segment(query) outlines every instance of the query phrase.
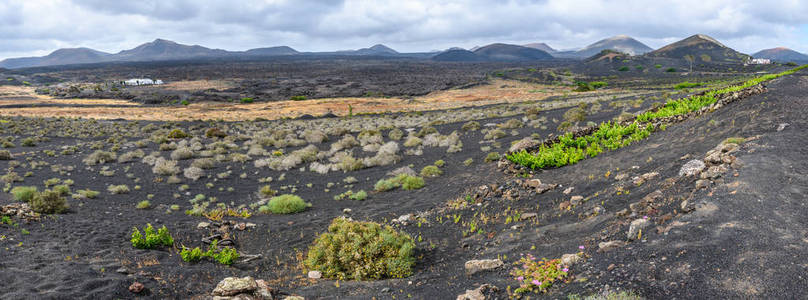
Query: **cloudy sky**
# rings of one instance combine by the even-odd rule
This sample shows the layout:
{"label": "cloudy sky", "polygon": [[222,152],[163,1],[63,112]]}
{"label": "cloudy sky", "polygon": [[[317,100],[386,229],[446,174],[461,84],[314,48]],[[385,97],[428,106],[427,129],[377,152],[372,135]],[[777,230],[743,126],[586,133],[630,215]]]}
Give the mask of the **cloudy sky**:
{"label": "cloudy sky", "polygon": [[609,36],[627,34],[655,48],[696,33],[707,34],[740,51],[750,53],[766,48],[784,46],[808,53],[808,1],[712,0],[653,1],[647,0],[528,0],[501,1],[353,0],[310,1],[304,0],[149,0],[127,1],[89,0],[1,0],[0,5],[0,58],[43,55],[62,47],[87,47],[108,52],[117,52],[159,38],[229,50],[241,50],[286,44],[300,51],[319,51],[363,48],[380,42],[402,52],[429,51],[457,46],[466,48],[496,42],[516,43],[545,42],[558,49],[581,47]]}

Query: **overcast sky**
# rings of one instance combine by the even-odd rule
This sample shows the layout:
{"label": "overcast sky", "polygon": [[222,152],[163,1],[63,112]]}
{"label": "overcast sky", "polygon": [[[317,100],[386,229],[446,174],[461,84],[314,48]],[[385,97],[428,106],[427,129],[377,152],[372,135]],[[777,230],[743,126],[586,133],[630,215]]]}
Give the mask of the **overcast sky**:
{"label": "overcast sky", "polygon": [[126,1],[90,0],[0,0],[0,58],[43,55],[62,47],[87,47],[108,52],[118,52],[158,38],[228,50],[241,50],[286,44],[300,51],[319,51],[364,48],[380,42],[402,52],[429,51],[457,46],[467,48],[494,42],[517,43],[545,42],[557,49],[582,47],[603,38],[620,34],[627,34],[654,48],[697,33],[707,34],[740,51],[750,53],[766,48],[785,46],[801,52],[808,52],[808,1],[793,0],[785,1],[742,0],[738,1],[706,0],[661,1],[645,0],[537,0],[493,1],[471,0],[462,1],[390,0],[371,1],[239,0],[210,1],[206,0],[148,0]]}

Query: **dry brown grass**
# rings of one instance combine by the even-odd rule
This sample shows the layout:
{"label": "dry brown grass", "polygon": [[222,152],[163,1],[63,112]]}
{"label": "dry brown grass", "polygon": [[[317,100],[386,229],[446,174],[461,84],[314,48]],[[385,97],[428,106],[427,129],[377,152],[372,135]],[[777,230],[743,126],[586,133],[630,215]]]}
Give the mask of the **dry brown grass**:
{"label": "dry brown grass", "polygon": [[[49,103],[81,105],[86,104],[128,105],[132,107],[50,107],[44,108],[34,107],[7,109],[1,110],[0,115],[14,116],[65,117],[77,117],[101,119],[161,120],[170,121],[209,119],[219,119],[231,121],[260,118],[269,119],[278,119],[288,117],[297,117],[304,114],[317,115],[331,113],[342,116],[349,114],[349,107],[353,108],[353,114],[367,113],[434,110],[538,100],[568,92],[570,88],[507,80],[497,79],[488,84],[465,89],[454,89],[435,92],[411,99],[395,98],[351,97],[306,100],[302,101],[283,101],[246,104],[238,104],[215,102],[194,103],[187,106],[147,106],[123,100],[97,99],[57,99],[35,94],[32,88],[17,89],[17,98],[0,99],[0,105],[13,104]],[[198,85],[203,86],[211,81],[199,81]],[[22,99],[32,96],[36,99]]]}

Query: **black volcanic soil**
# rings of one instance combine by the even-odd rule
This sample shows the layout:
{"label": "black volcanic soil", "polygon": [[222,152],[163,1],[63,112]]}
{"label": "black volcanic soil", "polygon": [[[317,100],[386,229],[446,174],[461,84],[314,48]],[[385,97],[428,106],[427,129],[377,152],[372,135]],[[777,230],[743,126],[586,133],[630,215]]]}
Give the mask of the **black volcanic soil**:
{"label": "black volcanic soil", "polygon": [[[280,293],[301,295],[316,299],[361,299],[378,298],[450,299],[485,282],[499,287],[497,298],[507,298],[506,287],[519,285],[508,273],[521,253],[550,258],[577,252],[581,245],[589,258],[571,268],[574,281],[554,286],[543,298],[562,298],[571,293],[589,294],[609,289],[630,289],[647,298],[749,298],[794,299],[806,294],[805,264],[807,231],[805,226],[806,158],[804,132],[807,128],[804,91],[808,83],[805,71],[770,83],[768,92],[741,100],[716,111],[669,127],[638,143],[567,167],[537,172],[533,177],[562,186],[539,195],[520,186],[521,176],[506,175],[493,164],[483,164],[479,132],[463,134],[464,152],[449,155],[443,148],[426,148],[423,156],[408,156],[398,165],[365,169],[349,173],[334,172],[324,175],[294,170],[282,172],[254,168],[252,163],[221,163],[207,174],[234,170],[230,179],[192,181],[185,179],[191,190],[180,192],[177,185],[153,182],[152,170],[139,162],[106,164],[117,172],[113,177],[99,176],[100,166],[88,168],[79,161],[93,151],[84,143],[105,140],[113,131],[88,139],[53,137],[33,148],[19,147],[9,149],[26,165],[16,168],[21,175],[31,168],[24,158],[51,163],[38,169],[20,185],[37,185],[52,177],[75,179],[74,190],[88,188],[102,192],[98,199],[70,200],[71,210],[68,214],[47,216],[37,221],[17,220],[19,227],[0,225],[0,299],[144,298],[178,298],[205,297],[223,277],[248,276],[268,280]],[[369,282],[307,280],[296,259],[333,218],[343,214],[343,208],[351,208],[351,218],[388,223],[398,216],[412,213],[422,215],[422,224],[395,225],[420,240],[413,277]],[[227,220],[256,223],[257,228],[232,232],[238,251],[245,254],[262,254],[262,259],[226,266],[205,262],[190,264],[180,260],[177,249],[137,250],[128,243],[132,226],[167,225],[175,239],[175,246],[203,246],[200,240],[213,232],[195,228],[206,218],[184,215],[189,199],[198,193],[217,197],[221,203],[247,204],[256,201],[257,178],[271,176],[277,179],[284,172],[287,179],[270,185],[297,185],[297,194],[314,204],[310,209],[295,215],[255,214],[247,220],[226,216]],[[350,175],[360,180],[353,189],[372,190],[372,184],[391,169],[412,163],[417,170],[439,159],[447,160],[443,176],[429,180],[422,190],[372,193],[366,201],[332,200],[334,191],[343,191],[341,180]],[[696,190],[693,178],[677,176],[679,169],[688,159],[699,158],[726,138],[739,136],[758,138],[744,144],[736,155],[741,167],[731,169],[704,190]],[[598,242],[625,239],[629,221],[645,216],[654,222],[642,239],[608,252],[597,252]],[[467,260],[500,257],[507,267],[466,277],[463,265]],[[477,187],[493,183],[496,192],[478,197],[473,205],[459,209],[447,208],[446,202],[473,194]],[[664,196],[635,215],[618,217],[616,213],[658,189]],[[135,177],[143,188],[124,195],[110,195],[105,189],[108,184],[132,184]],[[80,152],[74,155],[49,157],[41,151],[81,143]],[[505,210],[538,213],[534,219],[505,224]],[[480,224],[483,234],[464,234],[466,221],[479,220],[487,215],[489,222]],[[559,204],[574,195],[584,195],[586,201],[570,210],[559,210]],[[146,293],[136,296],[126,289],[134,280],[146,284]],[[632,177],[657,171],[659,175],[638,186],[631,182]],[[153,193],[153,209],[137,210],[134,205]],[[519,129],[520,136],[552,133],[554,126],[547,130]],[[76,166],[62,176],[50,170],[56,164]],[[596,122],[616,116],[618,109],[589,118]],[[686,214],[678,208],[685,198],[697,208]],[[549,119],[562,119],[564,109],[541,113]],[[445,135],[463,124],[435,125]],[[9,194],[0,193],[0,204],[13,203]],[[170,204],[181,204],[181,212],[166,213]],[[168,125],[205,128],[203,122]],[[338,183],[329,194],[322,191],[328,181]],[[597,205],[604,211],[594,216],[587,216]],[[474,157],[474,164],[465,168],[461,162]],[[456,224],[450,219],[457,214],[464,221]],[[481,119],[481,124],[509,119]],[[218,187],[233,187],[235,192],[219,191]],[[504,146],[517,137],[508,137],[501,140]],[[7,169],[9,161],[0,161],[0,169]],[[627,174],[627,179],[615,180],[616,174]],[[569,195],[562,192],[569,187],[575,187]],[[243,171],[249,175],[245,180],[238,177]],[[777,132],[780,123],[790,124]],[[16,133],[22,138],[32,133]],[[146,153],[157,148],[152,143]],[[210,181],[215,188],[204,187]]]}
{"label": "black volcanic soil", "polygon": [[[369,96],[380,97],[405,97],[423,95],[436,91],[486,82],[488,75],[496,70],[525,64],[498,62],[458,63],[411,59],[381,59],[373,57],[284,57],[280,58],[247,61],[217,60],[95,64],[53,67],[31,68],[0,73],[1,77],[24,78],[34,84],[50,85],[42,89],[55,96],[67,98],[100,98],[129,99],[151,104],[189,102],[200,100],[211,101],[238,101],[243,98],[252,98],[256,101],[288,100],[292,97],[301,96],[308,98],[357,97]],[[228,82],[231,87],[188,90],[165,89],[158,86],[134,87],[123,87],[118,83],[131,78],[145,78],[160,79],[167,83],[182,81],[219,80]],[[546,61],[539,64],[547,67],[570,64],[569,62]],[[57,85],[62,82],[73,82],[67,85]],[[17,83],[16,79],[7,84]]]}

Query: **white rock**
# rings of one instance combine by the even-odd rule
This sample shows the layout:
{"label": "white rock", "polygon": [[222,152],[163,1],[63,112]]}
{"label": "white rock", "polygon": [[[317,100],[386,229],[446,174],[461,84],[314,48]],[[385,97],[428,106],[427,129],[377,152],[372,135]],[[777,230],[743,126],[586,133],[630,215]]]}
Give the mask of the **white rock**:
{"label": "white rock", "polygon": [[627,238],[630,240],[638,239],[637,238],[639,234],[640,230],[644,230],[646,228],[650,225],[650,222],[646,219],[640,218],[642,219],[637,219],[631,222],[627,235]]}
{"label": "white rock", "polygon": [[481,271],[492,270],[503,266],[504,264],[502,260],[498,259],[485,259],[481,260],[473,260],[465,262],[465,269],[467,275],[471,275]]}
{"label": "white rock", "polygon": [[316,270],[311,270],[313,271],[309,271],[307,275],[308,275],[308,278],[314,279],[318,279],[322,278],[322,274],[321,272]]}
{"label": "white rock", "polygon": [[213,291],[213,295],[218,296],[231,296],[236,295],[242,293],[246,293],[251,292],[257,289],[257,284],[253,278],[248,276],[248,277],[239,278],[237,277],[228,277],[219,282]]}
{"label": "white rock", "polygon": [[562,264],[568,267],[572,266],[577,263],[581,261],[582,257],[577,254],[566,254],[562,255],[561,260]]}
{"label": "white rock", "polygon": [[679,172],[679,176],[694,176],[700,173],[706,166],[703,161],[698,159],[694,159],[689,161],[682,166]]}

